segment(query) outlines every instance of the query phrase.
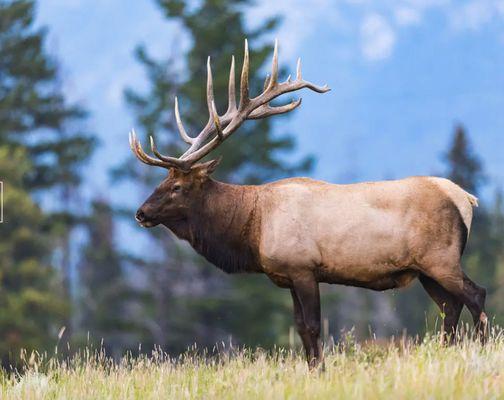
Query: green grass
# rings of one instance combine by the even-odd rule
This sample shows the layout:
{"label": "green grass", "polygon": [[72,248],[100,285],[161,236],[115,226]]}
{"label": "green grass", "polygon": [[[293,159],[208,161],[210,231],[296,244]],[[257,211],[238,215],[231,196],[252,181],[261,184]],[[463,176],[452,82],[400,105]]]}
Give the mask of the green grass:
{"label": "green grass", "polygon": [[24,374],[4,373],[0,376],[0,399],[167,399],[201,398],[206,399],[430,399],[504,399],[504,332],[494,329],[487,344],[482,346],[471,340],[464,340],[456,346],[442,347],[436,337],[426,338],[422,343],[400,342],[359,344],[349,340],[337,348],[326,350],[325,371],[309,372],[303,358],[298,353],[282,350],[272,352],[229,349],[212,358],[188,353],[176,359],[171,359],[160,351],[140,358],[126,357],[119,363],[114,363],[99,352],[84,351],[65,362],[53,359],[41,360],[37,355],[26,355],[27,370]]}

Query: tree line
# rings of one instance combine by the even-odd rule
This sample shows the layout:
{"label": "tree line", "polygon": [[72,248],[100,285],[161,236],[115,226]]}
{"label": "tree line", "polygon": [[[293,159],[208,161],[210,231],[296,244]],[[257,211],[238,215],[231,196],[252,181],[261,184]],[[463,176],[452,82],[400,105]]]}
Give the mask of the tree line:
{"label": "tree line", "polygon": [[[98,197],[84,206],[81,194],[84,180],[83,169],[97,146],[97,135],[84,129],[87,113],[83,107],[69,102],[61,88],[59,62],[46,50],[47,28],[38,28],[35,23],[35,2],[28,0],[0,0],[0,180],[4,182],[5,223],[0,224],[0,353],[3,366],[16,361],[21,348],[51,351],[58,340],[70,343],[69,348],[101,343],[109,354],[118,357],[125,351],[148,351],[157,345],[172,353],[181,352],[194,343],[211,348],[219,341],[267,347],[288,344],[291,322],[290,295],[277,290],[264,276],[226,276],[161,229],[148,230],[149,248],[142,256],[117,245],[116,236],[119,223],[134,223],[131,210],[123,210]],[[133,52],[148,76],[148,88],[142,93],[127,87],[124,94],[144,138],[155,134],[159,144],[173,153],[181,150],[173,110],[175,92],[181,104],[191,104],[180,111],[189,131],[196,132],[206,123],[207,109],[205,100],[206,58],[212,56],[217,108],[223,110],[226,106],[227,71],[232,54],[242,47],[244,36],[250,40],[251,71],[259,71],[269,59],[273,47],[261,40],[278,27],[281,19],[273,17],[254,29],[246,28],[245,13],[252,4],[246,0],[204,0],[194,8],[185,0],[156,0],[158,7],[167,19],[177,21],[191,40],[182,71],[173,58],[158,61],[141,45]],[[379,293],[339,287],[323,287],[328,332],[337,338],[344,329],[354,328],[356,335],[365,339],[370,330],[384,336],[396,334],[405,326],[410,334],[422,334],[439,314],[424,292],[415,287],[399,294]],[[218,152],[224,156],[216,177],[230,182],[254,183],[311,171],[314,159],[310,155],[289,164],[284,157],[295,149],[294,134],[274,135],[270,119],[247,123],[234,141],[223,143]],[[464,263],[467,274],[488,288],[488,312],[501,324],[504,313],[504,207],[502,193],[498,192],[477,209]],[[443,160],[446,166],[445,175],[477,196],[488,181],[482,162],[471,147],[469,137],[463,126],[457,126]],[[153,168],[144,168],[129,158],[109,172],[113,181],[135,181],[139,190],[152,188],[163,176]],[[251,90],[260,91],[263,83],[259,74],[254,72],[250,78]]]}

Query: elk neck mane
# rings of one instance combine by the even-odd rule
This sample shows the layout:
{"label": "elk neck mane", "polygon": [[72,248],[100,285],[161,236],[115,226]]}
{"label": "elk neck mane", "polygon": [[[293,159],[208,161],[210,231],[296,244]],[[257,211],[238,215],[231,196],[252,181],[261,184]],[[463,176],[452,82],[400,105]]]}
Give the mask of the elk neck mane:
{"label": "elk neck mane", "polygon": [[165,225],[180,238],[188,241],[197,252],[226,273],[257,272],[261,271],[258,261],[257,250],[258,232],[260,217],[258,202],[257,186],[233,185],[210,180],[205,185],[203,198],[197,209],[191,210],[189,218],[184,221]]}

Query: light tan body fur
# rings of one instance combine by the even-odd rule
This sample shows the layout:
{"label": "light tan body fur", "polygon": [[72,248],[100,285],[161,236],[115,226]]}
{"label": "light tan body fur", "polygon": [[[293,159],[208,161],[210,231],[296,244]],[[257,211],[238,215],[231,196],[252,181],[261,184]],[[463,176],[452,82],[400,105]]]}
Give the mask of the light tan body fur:
{"label": "light tan body fur", "polygon": [[287,179],[262,186],[259,192],[261,221],[259,253],[263,271],[280,284],[285,281],[286,286],[299,267],[304,270],[309,267],[321,282],[350,284],[381,290],[405,285],[424,268],[428,270],[432,266],[424,264],[430,253],[444,252],[457,255],[453,269],[459,269],[458,260],[461,251],[459,239],[452,237],[459,235],[455,207],[469,232],[475,198],[450,181],[442,178],[424,177],[415,177],[400,180],[346,185],[336,185],[304,178]]}

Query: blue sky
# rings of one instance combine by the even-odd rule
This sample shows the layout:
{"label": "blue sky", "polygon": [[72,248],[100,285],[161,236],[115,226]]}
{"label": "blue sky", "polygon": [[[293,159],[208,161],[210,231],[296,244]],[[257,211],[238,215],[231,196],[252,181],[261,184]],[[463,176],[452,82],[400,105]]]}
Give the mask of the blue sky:
{"label": "blue sky", "polygon": [[[431,0],[374,1],[362,0],[274,0],[261,0],[246,16],[251,27],[269,15],[280,14],[284,19],[281,28],[270,39],[279,38],[281,61],[293,69],[298,55],[303,59],[304,78],[332,87],[332,91],[324,95],[303,93],[303,104],[290,119],[281,119],[276,128],[279,133],[292,131],[298,139],[298,154],[313,153],[319,160],[311,176],[337,182],[403,177],[410,175],[433,174],[442,172],[441,155],[447,146],[455,124],[460,121],[467,127],[475,149],[482,158],[489,176],[497,185],[504,186],[504,0],[473,0],[465,1]],[[129,154],[127,133],[135,124],[123,100],[122,93],[125,86],[145,87],[145,76],[132,54],[136,44],[144,42],[155,56],[166,57],[174,40],[181,43],[181,52],[186,46],[187,41],[180,27],[163,19],[152,0],[41,0],[38,6],[38,23],[50,27],[48,49],[63,62],[63,88],[70,100],[81,102],[91,113],[86,127],[98,134],[102,143],[88,169],[87,193],[124,200],[124,193],[109,193],[107,170]],[[135,205],[144,194],[132,194],[128,197]],[[488,197],[495,186],[485,190]]]}

